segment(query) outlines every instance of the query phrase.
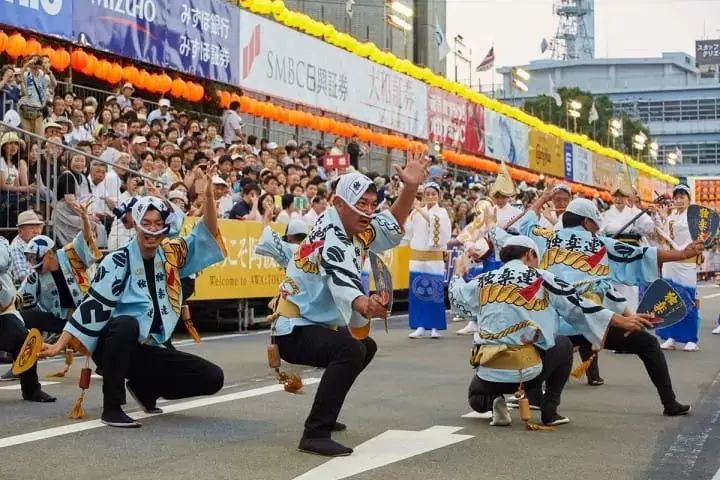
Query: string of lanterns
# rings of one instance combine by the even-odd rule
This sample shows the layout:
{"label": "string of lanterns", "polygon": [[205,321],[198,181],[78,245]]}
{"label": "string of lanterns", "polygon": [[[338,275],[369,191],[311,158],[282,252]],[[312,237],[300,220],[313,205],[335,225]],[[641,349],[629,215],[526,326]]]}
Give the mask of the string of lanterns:
{"label": "string of lanterns", "polygon": [[556,136],[569,143],[576,144],[588,150],[629,165],[630,167],[671,184],[680,183],[677,178],[663,173],[618,151],[601,145],[585,136],[572,133],[554,125],[544,123],[539,118],[532,116],[513,106],[500,102],[459,83],[452,81],[441,75],[437,75],[428,68],[419,66],[406,59],[400,59],[391,52],[383,51],[371,42],[362,42],[344,32],[339,32],[331,25],[316,20],[302,13],[287,9],[283,0],[238,0],[239,6],[261,15],[272,15],[276,21],[286,26],[323,40],[335,46],[423,82],[510,117],[533,128]]}
{"label": "string of lanterns", "polygon": [[33,38],[26,39],[21,33],[14,33],[8,36],[5,32],[0,31],[0,53],[4,52],[13,59],[29,57],[36,55],[49,57],[52,68],[57,71],[63,71],[70,67],[74,70],[114,85],[123,81],[131,83],[134,88],[156,94],[169,94],[176,98],[182,98],[191,102],[197,102],[203,100],[206,92],[201,84],[177,78],[173,79],[165,73],[158,74],[149,72],[131,65],[124,66],[119,63],[101,59],[81,49],[74,49],[71,55],[65,48],[53,48],[49,46],[44,46],[37,40]]}

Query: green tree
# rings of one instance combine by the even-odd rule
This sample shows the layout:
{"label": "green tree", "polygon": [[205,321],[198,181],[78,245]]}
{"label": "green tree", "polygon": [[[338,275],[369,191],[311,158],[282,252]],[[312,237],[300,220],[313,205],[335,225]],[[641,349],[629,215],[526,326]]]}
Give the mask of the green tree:
{"label": "green tree", "polygon": [[[641,132],[650,137],[648,128],[641,122],[631,119],[627,114],[623,114],[620,118],[623,124],[623,136],[616,139],[612,138],[609,131],[609,123],[613,116],[613,105],[607,96],[595,96],[591,93],[575,87],[571,88],[563,87],[558,89],[558,93],[562,100],[562,105],[558,107],[554,98],[546,95],[541,95],[531,100],[525,101],[523,105],[524,111],[538,117],[545,122],[553,124],[571,131],[583,134],[603,145],[609,146],[634,156],[637,152],[632,149],[633,141],[633,136]],[[568,106],[571,100],[579,101],[582,105],[579,118],[574,119],[568,115]],[[589,123],[588,118],[594,100],[598,118],[594,123]],[[643,153],[647,152],[649,140]]]}

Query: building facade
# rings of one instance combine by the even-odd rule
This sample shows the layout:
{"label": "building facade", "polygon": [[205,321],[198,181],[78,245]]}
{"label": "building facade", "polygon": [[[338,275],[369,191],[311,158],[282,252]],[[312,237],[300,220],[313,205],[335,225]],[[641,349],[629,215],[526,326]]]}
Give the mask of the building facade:
{"label": "building facade", "polygon": [[[503,78],[503,100],[518,104],[527,99],[550,93],[551,83],[556,87],[577,87],[597,95],[605,95],[612,101],[616,114],[626,113],[632,118],[644,122],[660,147],[656,165],[669,173],[682,177],[700,175],[716,175],[720,167],[720,82],[716,72],[703,73],[695,66],[695,58],[687,53],[665,53],[659,58],[592,59],[563,61],[541,60],[522,66],[531,76],[527,92],[523,93],[511,88],[512,67],[498,68]],[[678,149],[682,152],[682,164],[667,165],[667,154]],[[587,115],[587,107],[581,114]]]}
{"label": "building facade", "polygon": [[[427,66],[434,72],[444,74],[446,67],[445,60],[440,61],[435,36],[436,23],[439,23],[443,31],[446,32],[446,0],[355,0],[352,5],[352,17],[347,14],[348,1],[344,0],[286,0],[285,5],[290,9],[303,12],[315,19],[332,24],[338,31],[347,32],[359,40],[373,42],[377,47],[391,52],[400,58],[407,58],[415,63]],[[411,26],[409,30],[398,27],[388,20],[389,15],[395,15]],[[412,11],[411,16],[395,12],[392,7],[393,2]]]}

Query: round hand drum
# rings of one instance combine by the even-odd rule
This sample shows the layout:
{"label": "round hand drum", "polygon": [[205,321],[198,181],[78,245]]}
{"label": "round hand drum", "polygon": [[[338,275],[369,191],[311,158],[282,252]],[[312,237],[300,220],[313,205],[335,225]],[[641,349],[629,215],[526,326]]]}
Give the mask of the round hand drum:
{"label": "round hand drum", "polygon": [[12,368],[12,373],[15,375],[19,375],[25,372],[34,366],[36,363],[43,345],[43,341],[42,336],[39,330],[32,328],[29,332],[15,361]]}

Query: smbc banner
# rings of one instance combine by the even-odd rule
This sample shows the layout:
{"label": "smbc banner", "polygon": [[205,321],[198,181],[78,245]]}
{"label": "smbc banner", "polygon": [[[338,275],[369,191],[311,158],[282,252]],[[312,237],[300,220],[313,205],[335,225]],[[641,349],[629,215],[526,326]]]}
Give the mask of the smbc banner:
{"label": "smbc banner", "polygon": [[[190,300],[220,300],[258,298],[270,298],[276,295],[280,284],[284,277],[284,272],[273,259],[255,254],[255,249],[264,226],[260,223],[232,220],[220,220],[219,225],[226,244],[228,255],[224,261],[203,271],[196,279],[195,292]],[[394,289],[407,289],[409,278],[409,251],[407,247],[399,247],[384,253],[384,259],[392,274]],[[183,235],[188,234],[198,219],[194,217],[187,217],[182,230]],[[281,234],[284,230],[284,225],[275,224],[271,227]]]}
{"label": "smbc banner", "polygon": [[534,129],[530,129],[529,136],[529,166],[531,170],[561,178],[565,178],[565,167],[564,144],[560,138]]}

